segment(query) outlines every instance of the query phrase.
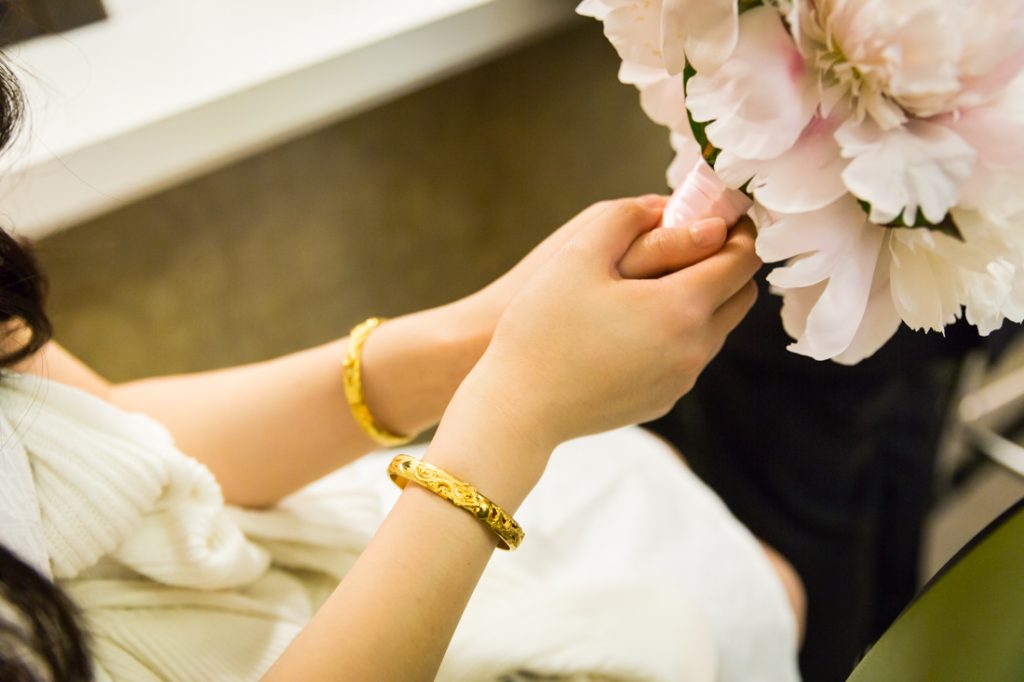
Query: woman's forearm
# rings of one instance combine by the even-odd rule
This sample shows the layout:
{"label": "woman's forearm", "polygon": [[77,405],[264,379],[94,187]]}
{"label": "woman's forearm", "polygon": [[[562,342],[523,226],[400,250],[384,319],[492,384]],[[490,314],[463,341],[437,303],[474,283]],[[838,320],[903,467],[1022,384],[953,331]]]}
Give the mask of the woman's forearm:
{"label": "woman's forearm", "polygon": [[[348,347],[347,338],[273,360],[219,371],[142,380],[110,387],[108,399],[123,408],[148,414],[168,427],[182,450],[206,464],[217,477],[229,502],[249,506],[265,506],[377,447],[352,418],[344,394],[342,366]],[[488,339],[480,325],[476,325],[468,305],[453,304],[388,321],[371,335],[363,351],[364,397],[378,422],[395,433],[415,433],[435,425],[457,387],[484,350]]]}
{"label": "woman's forearm", "polygon": [[[111,385],[53,343],[19,370],[43,374],[94,393],[126,409],[149,414],[168,427],[183,450],[208,465],[218,479],[229,503],[262,507],[377,447],[353,420],[344,397],[342,365],[348,346],[347,338],[275,360],[224,370]],[[591,222],[609,210],[613,202],[590,207],[553,234],[502,277],[480,291],[453,304],[392,320],[373,332],[363,351],[364,397],[377,421],[392,432],[413,434],[435,425],[457,387],[487,347],[499,317],[528,280]],[[704,239],[698,244],[686,230],[657,230],[641,235],[616,263],[623,277],[647,279],[698,261],[716,251],[722,244]],[[664,197],[645,197],[646,210],[659,211],[664,207]],[[725,224],[717,225],[720,241],[725,239]]]}
{"label": "woman's forearm", "polygon": [[[450,640],[480,576],[496,546],[496,535],[478,520],[425,489],[410,483],[365,551],[338,588],[267,675],[266,680],[358,680],[366,682],[401,680],[433,680]],[[512,514],[539,478],[551,449],[544,441],[518,429],[482,399],[460,390],[424,459],[471,484]]]}

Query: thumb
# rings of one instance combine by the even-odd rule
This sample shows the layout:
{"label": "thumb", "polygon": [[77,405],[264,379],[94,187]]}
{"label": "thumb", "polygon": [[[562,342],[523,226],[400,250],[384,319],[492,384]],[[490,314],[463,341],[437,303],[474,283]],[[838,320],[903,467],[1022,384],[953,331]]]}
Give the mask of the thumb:
{"label": "thumb", "polygon": [[617,264],[638,237],[656,227],[660,222],[666,199],[655,195],[634,199],[622,199],[610,202],[602,213],[595,217],[584,232],[586,238],[597,251],[608,258],[609,262]]}

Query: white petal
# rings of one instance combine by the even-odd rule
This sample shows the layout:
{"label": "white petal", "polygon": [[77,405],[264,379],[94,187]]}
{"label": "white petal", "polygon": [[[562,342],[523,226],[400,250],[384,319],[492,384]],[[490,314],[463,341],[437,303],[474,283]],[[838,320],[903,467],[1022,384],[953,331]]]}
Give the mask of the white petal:
{"label": "white petal", "polygon": [[664,0],[662,11],[662,46],[666,68],[672,73],[682,73],[687,59],[698,72],[710,72],[722,65],[729,57],[737,44],[738,30],[738,3],[734,0]]}
{"label": "white petal", "polygon": [[1007,318],[1019,323],[1024,313],[1021,304],[1020,287],[1014,287],[1016,269],[1008,261],[998,260],[990,264],[986,275],[967,275],[966,282],[965,316],[968,322],[976,327],[980,335],[985,336],[999,329]]}
{"label": "white petal", "polygon": [[839,260],[824,290],[807,319],[805,333],[790,349],[795,352],[821,360],[834,358],[849,349],[865,317],[874,275],[886,232],[884,228],[865,222],[844,257]]}
{"label": "white petal", "polygon": [[1009,83],[1019,76],[1024,65],[1024,3],[1001,0],[974,0],[972,11],[967,13],[967,22],[959,28],[968,41],[960,64],[965,92],[959,96],[959,107],[969,107],[986,101],[999,92]]}
{"label": "white petal", "polygon": [[912,120],[902,127],[886,131],[881,130],[873,121],[866,120],[859,124],[848,122],[837,131],[836,138],[842,148],[843,156],[852,160],[843,174],[844,183],[854,195],[872,205],[871,220],[881,224],[890,223],[902,214],[907,224],[915,224],[919,208],[930,222],[939,223],[959,200],[961,188],[971,176],[975,161],[975,152],[964,140],[944,126],[921,120]]}
{"label": "white petal", "polygon": [[612,11],[615,6],[604,0],[582,0],[576,8],[577,15],[595,18],[603,21],[606,16]]}
{"label": "white petal", "polygon": [[940,118],[935,121],[948,127],[975,149],[979,162],[997,169],[1024,169],[1024,77],[1018,79],[997,98],[985,105],[967,109]]}
{"label": "white petal", "polygon": [[876,270],[872,291],[863,318],[855,336],[846,350],[833,358],[836,363],[847,365],[854,365],[877,352],[896,332],[901,324],[901,320],[894,306],[889,275],[890,254],[883,244]]}
{"label": "white petal", "polygon": [[964,107],[983,102],[996,95],[1015,79],[1020,76],[1024,67],[1024,48],[1019,48],[1014,52],[1008,55],[990,72],[983,77],[967,81],[966,92],[960,98],[960,104]]}
{"label": "white petal", "polygon": [[1019,323],[1024,321],[1024,207],[1019,207],[1018,212],[1000,216],[986,212],[956,209],[953,215],[967,241],[991,256],[983,272],[975,262],[974,267],[961,268],[965,281],[965,315],[969,323],[977,327],[980,334],[986,335],[1001,327],[1004,319]]}
{"label": "white petal", "polygon": [[646,114],[655,122],[676,131],[689,131],[689,125],[684,102],[682,77],[668,74],[663,68],[647,66],[630,62],[623,62],[619,72],[620,81],[636,86],[640,90],[641,106]]}
{"label": "white petal", "polygon": [[890,245],[893,258],[890,272],[894,302],[900,316],[912,329],[942,332],[945,326],[959,319],[966,296],[964,269],[984,273],[988,260],[969,246],[949,236],[924,229],[894,230]]}
{"label": "white petal", "polygon": [[823,251],[843,253],[851,240],[855,238],[868,218],[853,197],[846,196],[823,209],[799,214],[776,214],[770,224],[762,225],[757,238],[756,247],[758,256],[766,262],[777,262],[801,255]]}
{"label": "white petal", "polygon": [[691,135],[673,133],[670,138],[671,144],[676,154],[666,173],[668,185],[674,190],[683,182],[696,163],[701,157],[701,150],[698,144]]}
{"label": "white petal", "polygon": [[948,127],[967,142],[977,152],[977,161],[971,178],[961,190],[961,205],[979,208],[991,206],[1021,193],[1020,188],[1024,182],[1024,77],[1021,77],[988,104],[940,117],[935,121]]}
{"label": "white petal", "polygon": [[818,103],[816,82],[809,73],[780,16],[772,8],[762,7],[744,13],[740,18],[740,40],[731,58],[713,73],[695,75],[687,85],[687,105],[696,121],[712,122],[706,129],[709,140],[717,147],[748,159],[770,159],[778,156],[794,144],[815,113]]}
{"label": "white petal", "polygon": [[776,289],[804,291],[798,300],[807,303],[806,292],[821,290],[811,309],[801,321],[803,307],[793,303],[789,312],[784,312],[784,324],[797,341],[790,347],[793,351],[819,359],[833,358],[847,350],[857,335],[866,310],[883,241],[889,231],[871,223],[854,198],[846,196],[824,209],[804,214],[770,216],[760,225],[757,241],[757,254],[766,262],[790,259],[786,267],[775,269],[769,276],[769,281]]}
{"label": "white petal", "polygon": [[604,21],[604,33],[615,48],[622,60],[654,67],[664,67],[661,48],[661,0],[605,0],[601,2],[582,3],[577,8],[577,12],[587,16],[592,16]]}
{"label": "white petal", "polygon": [[752,182],[764,166],[764,162],[742,158],[728,150],[722,150],[715,164],[715,170],[724,183],[735,189],[739,189]]}
{"label": "white petal", "polygon": [[749,189],[760,203],[771,210],[791,214],[818,210],[834,202],[847,192],[841,175],[847,163],[841,156],[840,149],[833,136],[837,123],[815,117],[793,147],[775,159],[765,161],[745,160],[726,150],[719,156],[715,169],[726,183],[737,188],[750,181]]}
{"label": "white petal", "polygon": [[783,296],[783,302],[781,314],[784,329],[791,338],[800,339],[805,333],[808,316],[824,290],[827,283],[823,282],[810,287],[793,289],[772,289],[774,294]]}
{"label": "white petal", "polygon": [[893,69],[888,80],[887,93],[895,100],[922,117],[937,114],[947,102],[958,93],[960,86],[958,75],[958,60],[963,48],[963,38],[960,28],[956,25],[957,13],[945,11],[938,7],[922,7],[922,3],[916,3],[914,15],[902,23],[899,31],[893,31],[895,41],[886,52],[898,54],[897,67]]}
{"label": "white petal", "polygon": [[800,288],[813,285],[828,280],[838,267],[844,255],[841,251],[833,250],[823,250],[812,254],[795,257],[784,266],[776,268],[769,273],[767,280],[773,285],[782,288]]}

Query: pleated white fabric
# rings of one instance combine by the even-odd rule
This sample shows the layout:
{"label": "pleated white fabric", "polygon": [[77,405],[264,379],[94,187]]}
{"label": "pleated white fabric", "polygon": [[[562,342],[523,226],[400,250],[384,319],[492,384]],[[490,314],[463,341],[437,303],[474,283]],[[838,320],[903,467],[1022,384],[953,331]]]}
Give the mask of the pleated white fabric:
{"label": "pleated white fabric", "polygon": [[46,544],[44,538],[38,500],[27,454],[6,418],[0,412],[0,529],[5,547],[46,577],[52,578]]}
{"label": "pleated white fabric", "polygon": [[[91,636],[100,680],[256,680],[272,664],[355,561],[398,495],[384,473],[390,453],[371,455],[295,494],[270,511],[251,511],[225,506],[215,480],[206,468],[177,450],[165,429],[145,416],[128,414],[76,389],[32,376],[9,375],[0,384],[0,411],[26,453],[38,502],[39,527],[52,574],[82,609]],[[494,555],[443,662],[438,680],[485,682],[527,672],[564,679],[778,681],[796,680],[794,624],[782,589],[755,541],[661,442],[635,428],[569,443],[555,453],[544,479],[518,513],[529,535],[520,551]]]}

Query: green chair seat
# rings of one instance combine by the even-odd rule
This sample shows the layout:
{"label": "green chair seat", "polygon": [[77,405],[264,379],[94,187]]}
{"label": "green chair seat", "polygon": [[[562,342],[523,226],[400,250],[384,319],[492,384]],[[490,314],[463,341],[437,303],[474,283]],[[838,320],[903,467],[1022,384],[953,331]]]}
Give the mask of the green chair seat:
{"label": "green chair seat", "polygon": [[868,652],[849,678],[849,682],[1024,682],[1024,503],[1022,499],[979,534],[936,575]]}

